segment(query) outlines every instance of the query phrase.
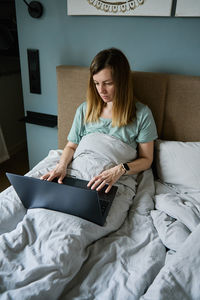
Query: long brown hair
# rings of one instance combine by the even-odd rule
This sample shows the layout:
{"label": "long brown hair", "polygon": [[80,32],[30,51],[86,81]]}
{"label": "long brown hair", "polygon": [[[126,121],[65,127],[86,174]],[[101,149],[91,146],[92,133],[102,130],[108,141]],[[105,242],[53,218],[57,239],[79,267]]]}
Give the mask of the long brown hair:
{"label": "long brown hair", "polygon": [[111,68],[111,73],[115,88],[115,94],[113,102],[112,113],[112,126],[123,126],[128,124],[135,119],[135,104],[133,92],[132,79],[130,67],[129,63],[125,55],[118,49],[114,48],[103,50],[96,55],[91,63],[90,68],[90,76],[88,85],[87,96],[87,107],[85,119],[86,122],[94,122],[98,120],[102,112],[103,108],[105,104],[99,95],[97,91],[96,87],[94,83],[93,76],[105,68]]}

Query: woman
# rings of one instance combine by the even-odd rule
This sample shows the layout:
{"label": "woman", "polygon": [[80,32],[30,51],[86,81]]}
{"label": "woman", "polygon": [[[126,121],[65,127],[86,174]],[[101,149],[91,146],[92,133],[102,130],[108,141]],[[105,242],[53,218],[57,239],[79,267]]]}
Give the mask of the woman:
{"label": "woman", "polygon": [[80,105],[77,110],[72,127],[68,136],[68,142],[64,149],[59,163],[55,169],[40,178],[50,181],[57,177],[60,184],[66,175],[67,167],[72,160],[75,151],[81,139],[84,135],[96,132],[104,133],[115,137],[130,145],[138,151],[138,157],[133,161],[123,163],[106,170],[92,178],[89,182],[87,186],[98,191],[108,184],[105,192],[109,192],[113,184],[123,175],[136,174],[147,169],[151,166],[153,159],[153,155],[154,141],[157,137],[157,133],[155,123],[150,109],[145,105],[137,101],[133,95],[133,91],[131,73],[129,62],[123,53],[119,49],[111,48],[99,52],[94,58],[90,67],[90,76],[88,90],[87,101]]}

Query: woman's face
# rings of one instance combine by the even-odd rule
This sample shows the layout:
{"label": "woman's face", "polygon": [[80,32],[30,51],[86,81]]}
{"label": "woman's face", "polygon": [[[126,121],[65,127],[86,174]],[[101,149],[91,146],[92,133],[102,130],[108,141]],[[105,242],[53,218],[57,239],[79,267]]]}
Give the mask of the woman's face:
{"label": "woman's face", "polygon": [[94,75],[93,76],[93,80],[99,95],[105,103],[112,102],[114,98],[115,90],[114,81],[113,83],[111,68],[108,67],[103,69]]}

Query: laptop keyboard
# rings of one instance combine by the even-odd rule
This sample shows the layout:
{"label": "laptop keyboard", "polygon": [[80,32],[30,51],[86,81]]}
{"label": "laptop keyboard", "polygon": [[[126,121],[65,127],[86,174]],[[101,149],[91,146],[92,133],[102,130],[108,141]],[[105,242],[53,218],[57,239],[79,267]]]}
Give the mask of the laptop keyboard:
{"label": "laptop keyboard", "polygon": [[[111,200],[108,198],[110,198],[109,193],[107,195],[105,192],[106,187],[107,189],[107,185],[106,185],[98,192],[100,203],[102,215],[104,214],[106,210],[108,205],[109,205]],[[73,182],[73,186],[75,186],[86,189],[90,189],[87,187],[88,181],[80,179],[73,180],[76,178],[72,177],[66,177],[65,179],[64,177],[63,183],[70,184],[68,183]],[[57,179],[52,180],[55,182],[57,182]]]}
{"label": "laptop keyboard", "polygon": [[110,201],[105,200],[104,202],[104,200],[100,200],[101,211],[102,215],[104,214],[110,202]]}

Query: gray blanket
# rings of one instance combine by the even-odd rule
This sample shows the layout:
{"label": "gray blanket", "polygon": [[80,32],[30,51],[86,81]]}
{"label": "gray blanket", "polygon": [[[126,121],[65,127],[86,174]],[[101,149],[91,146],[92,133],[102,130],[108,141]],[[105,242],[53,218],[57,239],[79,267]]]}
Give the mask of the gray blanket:
{"label": "gray blanket", "polygon": [[[12,187],[0,194],[1,213],[0,218],[0,289],[1,299],[56,299],[60,297],[64,299],[109,299],[138,299],[147,289],[163,265],[165,256],[165,249],[160,240],[153,225],[150,212],[153,207],[153,201],[154,185],[152,171],[148,170],[142,174],[138,183],[135,176],[122,176],[117,183],[118,191],[108,216],[105,226],[102,227],[74,216],[44,209],[25,210]],[[129,146],[114,138],[101,134],[91,134],[82,139],[78,147],[71,165],[68,170],[70,174],[81,178],[88,179],[105,169],[122,162],[136,159],[136,151]],[[42,161],[26,175],[38,177],[55,167],[61,155],[61,151],[51,151],[48,157]],[[138,184],[137,193],[135,198],[137,184]]]}

